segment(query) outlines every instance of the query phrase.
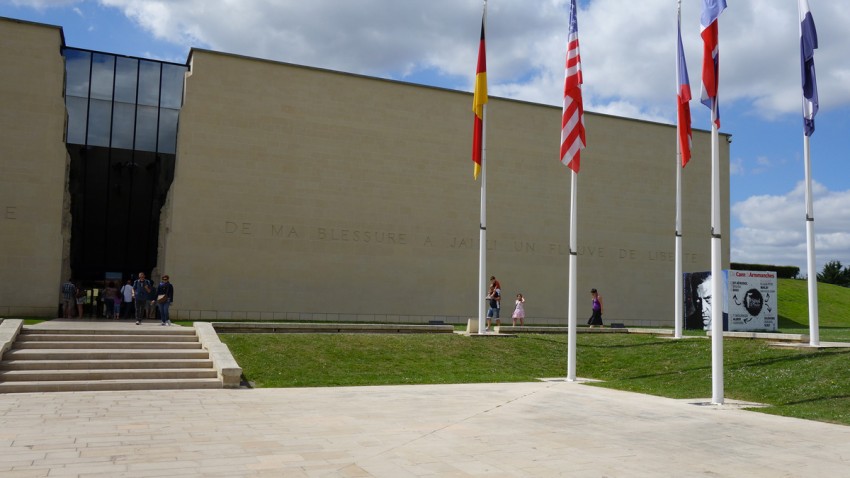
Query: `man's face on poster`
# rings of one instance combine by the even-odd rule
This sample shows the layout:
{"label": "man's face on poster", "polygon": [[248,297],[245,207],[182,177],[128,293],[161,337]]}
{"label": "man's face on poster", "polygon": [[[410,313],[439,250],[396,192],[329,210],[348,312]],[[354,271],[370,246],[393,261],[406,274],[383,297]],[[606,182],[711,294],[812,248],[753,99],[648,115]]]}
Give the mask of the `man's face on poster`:
{"label": "man's face on poster", "polygon": [[712,307],[711,276],[708,276],[697,288],[697,296],[700,303],[704,327],[706,328],[711,325]]}

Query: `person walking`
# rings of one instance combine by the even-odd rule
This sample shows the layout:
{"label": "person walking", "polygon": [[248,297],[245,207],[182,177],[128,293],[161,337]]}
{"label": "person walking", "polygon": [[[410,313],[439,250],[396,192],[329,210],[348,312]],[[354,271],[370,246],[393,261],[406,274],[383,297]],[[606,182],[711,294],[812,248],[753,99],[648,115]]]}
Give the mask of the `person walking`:
{"label": "person walking", "polygon": [[135,304],[136,325],[140,325],[142,320],[148,316],[152,301],[150,296],[153,292],[153,287],[151,281],[147,279],[144,272],[140,272],[136,281],[135,280],[132,287],[133,293],[133,297]]}
{"label": "person walking", "polygon": [[495,277],[491,277],[491,282],[486,299],[489,307],[487,312],[485,332],[491,330],[491,320],[495,317],[496,326],[500,326],[500,309],[501,291],[498,285],[498,281],[495,280]]}
{"label": "person walking", "polygon": [[159,312],[162,326],[172,325],[169,316],[169,307],[173,301],[174,293],[174,287],[169,281],[169,275],[163,275],[162,279],[157,288],[156,295],[156,302]]}
{"label": "person walking", "polygon": [[111,319],[115,317],[115,303],[116,299],[120,302],[120,297],[118,289],[115,287],[115,283],[113,281],[109,281],[107,285],[103,290],[103,294],[105,310],[105,314],[107,319]]}
{"label": "person walking", "polygon": [[75,300],[78,314],[78,318],[82,319],[83,315],[84,306],[87,300],[87,295],[86,291],[78,280],[75,284]]}
{"label": "person walking", "polygon": [[521,326],[524,325],[524,316],[525,318],[524,304],[525,300],[523,294],[518,293],[516,297],[515,305],[515,309],[512,315],[512,325],[515,326],[518,319]]}
{"label": "person walking", "polygon": [[592,303],[592,314],[587,323],[592,328],[598,325],[600,328],[604,327],[602,319],[603,308],[603,304],[601,296],[600,297],[596,288],[591,289]]}
{"label": "person walking", "polygon": [[63,284],[61,288],[63,308],[64,318],[69,320],[73,314],[73,310],[76,300],[76,287],[70,278],[66,283]]}
{"label": "person walking", "polygon": [[123,302],[122,306],[123,310],[120,315],[128,318],[132,317],[131,315],[131,311],[133,308],[133,289],[132,280],[128,278],[125,285],[119,290],[122,296]]}

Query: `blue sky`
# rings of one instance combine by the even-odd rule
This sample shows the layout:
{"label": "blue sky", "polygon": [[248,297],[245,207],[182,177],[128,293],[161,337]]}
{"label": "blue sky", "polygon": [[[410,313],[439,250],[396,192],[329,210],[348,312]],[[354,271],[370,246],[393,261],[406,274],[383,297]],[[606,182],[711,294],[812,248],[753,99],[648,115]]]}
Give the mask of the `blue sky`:
{"label": "blue sky", "polygon": [[[0,15],[62,26],[68,46],[184,63],[190,46],[468,91],[472,88],[482,0],[433,0],[424,3],[395,0],[354,0],[343,3],[332,0],[226,1],[203,0],[0,0]],[[728,0],[729,7],[720,18],[722,132],[733,134],[731,149],[732,261],[798,266],[806,270],[802,139],[797,4],[795,0]],[[579,23],[586,110],[667,123],[674,123],[676,2],[672,0],[580,0]],[[815,55],[821,106],[811,143],[812,173],[815,184],[815,224],[818,271],[830,259],[850,265],[850,64],[846,52],[850,51],[850,11],[834,1],[809,0],[821,44]],[[559,106],[561,100],[568,0],[490,0],[488,10],[488,74],[490,94]],[[698,98],[702,59],[699,20],[701,1],[683,0],[682,29],[693,94]],[[691,104],[694,128],[709,129],[708,110],[696,101]]]}

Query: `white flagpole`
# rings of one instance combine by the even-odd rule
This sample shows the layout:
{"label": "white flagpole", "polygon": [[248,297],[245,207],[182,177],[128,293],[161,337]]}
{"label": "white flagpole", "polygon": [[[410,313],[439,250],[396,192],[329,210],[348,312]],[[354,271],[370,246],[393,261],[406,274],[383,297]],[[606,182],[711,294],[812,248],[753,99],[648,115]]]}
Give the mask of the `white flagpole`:
{"label": "white flagpole", "polygon": [[[817,88],[815,82],[815,76],[813,59],[814,51],[817,47],[817,37],[807,0],[798,0],[798,11],[800,19],[801,61],[803,80],[802,111],[805,125],[804,134],[805,197],[806,217],[808,303],[810,338],[810,346],[819,346],[817,279],[815,251],[814,221],[810,153],[810,137],[814,131],[814,118],[818,110]],[[807,57],[811,53],[812,58]],[[807,50],[812,47],[811,52]]]}
{"label": "white flagpole", "polygon": [[[681,219],[682,215],[681,208],[681,190],[682,186],[681,147],[679,140],[679,134],[677,134],[676,142],[677,146],[676,165],[676,208],[675,231],[675,256],[674,285],[675,289],[674,298],[674,337],[678,339],[682,338],[683,320],[683,274],[682,267],[682,235],[681,230],[682,226]],[[677,124],[677,132],[681,130],[681,125]]]}
{"label": "white flagpole", "polygon": [[576,381],[576,357],[577,311],[577,193],[577,173],[571,169],[571,202],[570,209],[569,254],[568,311],[568,343],[567,376],[567,381]]}
{"label": "white flagpole", "polygon": [[[478,296],[479,300],[479,309],[478,326],[479,334],[484,334],[486,326],[485,320],[486,308],[485,298],[487,291],[486,262],[487,256],[486,227],[486,173],[487,169],[486,164],[486,141],[487,105],[483,104],[482,132],[481,169],[481,194],[480,217],[479,240],[479,276],[478,280],[479,286]],[[486,2],[485,4],[485,18],[486,16]]]}
{"label": "white flagpole", "polygon": [[805,190],[806,222],[807,251],[808,299],[808,303],[810,338],[810,346],[819,346],[818,302],[817,289],[817,279],[815,249],[814,222],[810,154],[810,137],[804,134],[804,154],[805,176],[806,185]]}
{"label": "white flagpole", "polygon": [[[721,260],[722,233],[721,228],[720,199],[719,148],[719,136],[717,124],[712,119],[712,130],[711,134],[712,148],[711,185],[712,189],[711,226],[711,272],[712,276],[711,293],[712,371],[712,404],[723,404],[724,400],[723,345],[723,298]],[[712,104],[714,111],[711,118],[716,118],[717,99]]]}
{"label": "white flagpole", "polygon": [[[681,125],[677,115],[676,156],[676,188],[675,221],[675,246],[674,251],[675,255],[674,278],[674,338],[678,339],[682,338],[683,302],[682,249],[681,218],[682,157],[681,142],[680,143],[682,125]],[[676,81],[677,99],[680,92],[681,77],[679,79],[679,63],[680,59],[678,50],[679,44],[677,44],[676,63]],[[677,1],[677,23],[680,30],[681,18],[681,0]],[[677,100],[677,113],[680,106]]]}
{"label": "white flagpole", "polygon": [[[478,300],[479,304],[478,323],[478,328],[479,334],[484,334],[486,326],[485,319],[487,304],[484,299],[487,292],[486,261],[487,257],[486,222],[486,138],[487,112],[487,103],[484,103],[482,113],[481,162],[481,194],[480,215],[479,238],[479,255]],[[484,0],[484,8],[482,24],[483,31],[486,32],[487,1]]]}

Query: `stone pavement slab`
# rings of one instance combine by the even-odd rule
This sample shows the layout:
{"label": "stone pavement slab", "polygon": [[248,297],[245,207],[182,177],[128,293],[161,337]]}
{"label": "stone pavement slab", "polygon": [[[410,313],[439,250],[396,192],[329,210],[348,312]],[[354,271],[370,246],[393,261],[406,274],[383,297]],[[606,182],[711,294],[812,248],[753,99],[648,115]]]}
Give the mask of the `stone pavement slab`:
{"label": "stone pavement slab", "polygon": [[847,476],[850,471],[850,427],[767,415],[730,406],[699,406],[683,401],[612,390],[559,380],[532,383],[351,387],[329,388],[89,392],[0,395],[0,477],[151,477],[514,477],[518,476],[637,477],[673,476],[756,477]]}

